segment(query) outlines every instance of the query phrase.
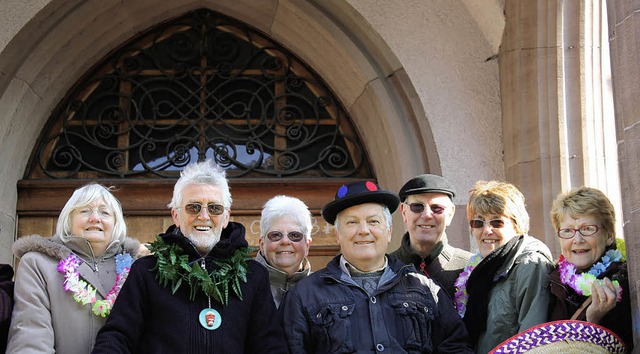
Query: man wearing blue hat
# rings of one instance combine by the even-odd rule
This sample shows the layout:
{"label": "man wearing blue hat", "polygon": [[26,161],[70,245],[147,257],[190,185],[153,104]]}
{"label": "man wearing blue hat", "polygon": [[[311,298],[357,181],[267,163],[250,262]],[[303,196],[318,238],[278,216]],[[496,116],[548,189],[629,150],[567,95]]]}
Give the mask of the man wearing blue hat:
{"label": "man wearing blue hat", "polygon": [[451,301],[444,291],[429,278],[417,272],[413,265],[406,265],[385,253],[391,239],[392,223],[391,213],[399,206],[399,198],[395,193],[380,189],[377,184],[369,181],[360,181],[341,186],[336,193],[335,199],[323,207],[322,214],[326,221],[335,226],[337,240],[341,248],[341,255],[336,256],[327,266],[302,280],[286,296],[282,308],[284,326],[290,353],[327,353],[331,352],[358,353],[473,353],[467,342],[467,332]]}
{"label": "man wearing blue hat", "polygon": [[452,201],[455,194],[455,189],[449,181],[440,176],[429,174],[423,174],[415,177],[406,182],[399,192],[401,203],[400,209],[407,231],[402,238],[400,247],[391,254],[405,263],[414,265],[417,269],[430,277],[439,285],[446,290],[449,296],[453,298],[455,291],[454,283],[466,265],[472,253],[449,245],[446,230],[453,218],[455,211],[455,206]]}

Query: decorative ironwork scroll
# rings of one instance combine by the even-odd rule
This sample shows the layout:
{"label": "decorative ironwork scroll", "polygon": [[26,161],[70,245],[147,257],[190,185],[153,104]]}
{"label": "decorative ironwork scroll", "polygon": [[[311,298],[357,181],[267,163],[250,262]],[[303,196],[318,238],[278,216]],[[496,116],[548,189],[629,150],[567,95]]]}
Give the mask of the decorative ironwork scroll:
{"label": "decorative ironwork scroll", "polygon": [[210,158],[225,168],[230,177],[370,177],[370,172],[364,151],[345,111],[323,82],[294,55],[259,32],[237,21],[208,10],[198,10],[149,30],[113,53],[76,87],[54,113],[35,153],[26,178],[77,178],[172,177],[188,163]]}

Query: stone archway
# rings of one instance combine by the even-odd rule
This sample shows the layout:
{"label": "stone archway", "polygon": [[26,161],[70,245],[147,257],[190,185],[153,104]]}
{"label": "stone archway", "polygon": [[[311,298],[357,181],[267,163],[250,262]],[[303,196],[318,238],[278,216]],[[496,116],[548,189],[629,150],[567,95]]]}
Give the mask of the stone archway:
{"label": "stone archway", "polygon": [[[17,33],[0,58],[0,68],[7,78],[1,84],[0,106],[4,113],[2,123],[7,138],[2,143],[16,153],[7,157],[8,164],[1,173],[9,184],[19,180],[35,140],[54,106],[77,79],[92,66],[95,60],[116,46],[123,38],[148,25],[202,4],[194,1],[168,4],[155,1],[132,4],[107,4],[93,0],[72,6],[66,1],[52,1],[34,13],[32,19]],[[211,8],[247,21],[298,51],[305,58],[313,58],[319,50],[334,49],[332,55],[314,59],[324,63],[317,68],[350,112],[370,155],[374,157],[373,168],[381,183],[391,189],[396,189],[403,181],[403,164],[413,166],[422,171],[430,170],[426,151],[436,151],[425,147],[420,134],[405,129],[406,125],[424,127],[428,121],[417,117],[415,110],[424,115],[419,105],[410,101],[415,96],[410,81],[397,62],[387,64],[382,72],[379,63],[373,63],[362,56],[362,48],[357,47],[346,33],[333,33],[338,29],[335,24],[319,23],[327,20],[316,9],[302,3],[286,3],[284,7],[260,1],[241,3],[230,1],[211,4]],[[12,230],[15,226],[15,203],[17,196],[14,189],[4,189],[2,210],[6,218],[0,226],[3,230]],[[305,40],[316,44],[298,49],[295,37],[285,42],[287,27],[293,24],[292,17],[306,28],[315,28],[316,32],[308,32]],[[6,251],[0,258],[10,259],[11,232],[0,240]],[[328,58],[343,63],[337,71]],[[388,51],[384,44],[377,50]],[[30,124],[20,124],[28,120]]]}

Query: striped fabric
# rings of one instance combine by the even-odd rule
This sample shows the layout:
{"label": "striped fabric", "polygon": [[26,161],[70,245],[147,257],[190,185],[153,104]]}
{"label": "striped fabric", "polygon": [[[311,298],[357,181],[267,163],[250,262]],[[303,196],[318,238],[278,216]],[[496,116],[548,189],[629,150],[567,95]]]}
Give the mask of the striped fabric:
{"label": "striped fabric", "polygon": [[547,353],[625,353],[625,347],[620,338],[611,331],[601,326],[587,322],[570,320],[564,320],[540,324],[516,335],[503,342],[491,351],[492,354],[513,354],[526,353],[530,354]]}

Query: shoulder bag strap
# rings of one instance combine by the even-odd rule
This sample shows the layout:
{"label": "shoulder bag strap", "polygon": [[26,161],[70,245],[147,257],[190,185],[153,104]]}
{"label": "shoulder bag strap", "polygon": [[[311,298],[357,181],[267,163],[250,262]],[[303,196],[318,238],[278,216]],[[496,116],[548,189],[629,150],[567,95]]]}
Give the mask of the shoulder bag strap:
{"label": "shoulder bag strap", "polygon": [[583,303],[576,311],[570,319],[572,320],[576,320],[583,311],[590,305],[592,301],[592,299],[591,295],[588,299],[583,302]]}

